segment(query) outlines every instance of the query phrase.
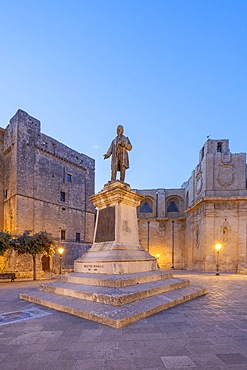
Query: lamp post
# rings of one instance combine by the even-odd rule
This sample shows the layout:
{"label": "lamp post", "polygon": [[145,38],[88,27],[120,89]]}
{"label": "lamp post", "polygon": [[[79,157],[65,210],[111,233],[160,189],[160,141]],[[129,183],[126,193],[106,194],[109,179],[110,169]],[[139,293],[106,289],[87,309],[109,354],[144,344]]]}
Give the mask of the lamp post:
{"label": "lamp post", "polygon": [[150,235],[150,221],[147,222],[148,228],[147,243],[147,250],[149,254],[149,249]]}
{"label": "lamp post", "polygon": [[160,254],[156,254],[157,266],[159,268],[160,268],[159,264],[159,260]]}
{"label": "lamp post", "polygon": [[222,244],[218,243],[215,245],[216,253],[216,276],[219,276],[220,275],[219,270],[219,252],[222,247]]}
{"label": "lamp post", "polygon": [[172,220],[172,264],[171,269],[174,269],[174,220]]}
{"label": "lamp post", "polygon": [[59,249],[58,247],[58,251],[60,259],[60,264],[59,273],[61,276],[62,272],[62,256],[64,252],[64,248],[60,247]]}

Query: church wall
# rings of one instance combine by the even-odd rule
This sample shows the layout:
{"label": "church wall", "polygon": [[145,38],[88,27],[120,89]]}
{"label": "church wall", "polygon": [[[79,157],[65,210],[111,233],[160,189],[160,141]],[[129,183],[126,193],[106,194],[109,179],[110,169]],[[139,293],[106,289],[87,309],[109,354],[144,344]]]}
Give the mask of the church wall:
{"label": "church wall", "polygon": [[[172,266],[172,251],[173,239],[174,241],[174,265],[178,268],[183,268],[185,257],[184,251],[185,239],[184,216],[184,189],[151,189],[149,190],[138,190],[137,192],[145,196],[145,198],[137,209],[139,229],[140,244],[152,255],[156,257],[159,255],[159,264],[161,268],[168,269]],[[168,213],[168,208],[171,201],[176,209],[171,209]],[[174,235],[173,232],[173,226],[174,228]],[[170,212],[174,210],[176,212]]]}
{"label": "church wall", "polygon": [[186,222],[186,242],[188,249],[188,268],[203,271],[215,271],[216,267],[216,258],[215,243],[223,244],[219,254],[220,258],[221,271],[231,272],[235,273],[239,271],[241,267],[246,261],[247,218],[246,210],[247,198],[240,200],[236,197],[228,197],[222,198],[216,197],[212,199],[207,198],[207,201],[202,201],[200,205],[188,215]]}
{"label": "church wall", "polygon": [[195,196],[194,191],[195,175],[195,171],[193,171],[191,175],[191,176],[187,182],[182,185],[182,186],[184,190],[184,196],[185,206],[185,210],[194,202]]}
{"label": "church wall", "polygon": [[197,209],[197,211],[192,214],[193,215],[189,214],[186,220],[186,246],[188,258],[187,260],[186,267],[191,268],[195,268],[201,271],[204,267],[204,256],[205,252],[204,249],[204,245],[205,221],[203,215],[203,207]]}
{"label": "church wall", "polygon": [[[146,196],[145,200],[153,202],[152,212],[148,213],[138,211],[141,244],[147,249],[148,221],[150,238],[149,242],[151,254],[160,254],[160,265],[164,268],[170,268],[172,255],[172,220],[174,224],[175,268],[186,268],[201,271],[216,271],[216,258],[215,243],[222,243],[222,248],[219,254],[221,271],[230,272],[247,272],[247,201],[246,178],[246,153],[231,153],[229,146],[229,140],[209,140],[203,146],[199,155],[199,162],[188,181],[183,184],[181,189],[163,189],[163,204],[158,203],[158,210],[162,210],[162,215],[157,216],[157,195],[159,189],[137,191]],[[180,200],[179,212],[167,212],[168,202],[176,198]],[[160,224],[164,225],[160,230]]]}
{"label": "church wall", "polygon": [[[218,241],[223,245],[220,255],[222,262],[221,267],[223,271],[235,272],[240,270],[240,267],[246,265],[246,234],[247,230],[246,225],[246,210],[247,205],[246,178],[246,154],[242,153],[234,154],[230,152],[228,140],[207,140],[200,152],[199,162],[185,186],[185,195],[187,208],[186,213],[186,246],[185,244],[188,268],[204,271],[214,271],[216,267],[216,258],[215,245]],[[226,237],[222,230],[230,235],[229,240],[222,240]],[[229,232],[226,226],[221,226],[229,222]]]}
{"label": "church wall", "polygon": [[[172,265],[172,220],[167,218],[163,220],[162,219],[150,218],[151,219],[145,218],[146,219],[141,218],[143,219],[139,219],[139,229],[140,243],[146,251],[147,250],[153,256],[157,257],[157,254],[159,254],[159,263],[160,267],[166,269],[170,269]],[[184,249],[185,241],[185,235],[184,220],[179,219],[174,220],[174,264],[176,268],[183,268],[185,259]],[[148,241],[148,226],[149,228],[149,244]]]}
{"label": "church wall", "polygon": [[239,243],[239,253],[238,268],[238,272],[244,271],[247,267],[247,208],[247,201],[243,202],[241,202],[241,208],[239,211],[239,222],[238,227]]}
{"label": "church wall", "polygon": [[228,195],[230,191],[232,195],[246,195],[246,156],[244,153],[234,154],[230,153],[227,155],[216,155],[215,172],[215,184],[214,182],[215,195]]}

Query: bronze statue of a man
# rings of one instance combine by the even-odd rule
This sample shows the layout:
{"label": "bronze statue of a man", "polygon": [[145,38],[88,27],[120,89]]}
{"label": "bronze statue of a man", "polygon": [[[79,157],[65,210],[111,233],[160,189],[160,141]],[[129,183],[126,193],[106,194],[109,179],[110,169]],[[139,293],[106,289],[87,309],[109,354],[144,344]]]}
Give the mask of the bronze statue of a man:
{"label": "bronze statue of a man", "polygon": [[117,171],[120,171],[120,181],[124,182],[125,178],[125,172],[128,167],[129,169],[129,164],[128,151],[132,150],[132,146],[127,136],[123,136],[124,130],[124,129],[122,125],[118,125],[117,130],[117,136],[112,142],[106,154],[104,154],[104,159],[105,159],[109,158],[112,154],[111,171],[111,180],[114,181],[116,180]]}

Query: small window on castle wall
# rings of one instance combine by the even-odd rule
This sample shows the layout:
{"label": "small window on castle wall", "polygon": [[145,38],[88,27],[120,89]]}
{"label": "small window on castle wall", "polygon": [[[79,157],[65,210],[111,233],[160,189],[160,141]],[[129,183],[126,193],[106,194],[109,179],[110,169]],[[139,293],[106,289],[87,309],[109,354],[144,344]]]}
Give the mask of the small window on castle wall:
{"label": "small window on castle wall", "polygon": [[222,152],[222,144],[223,143],[219,142],[217,144],[217,152],[220,153]]}
{"label": "small window on castle wall", "polygon": [[80,242],[80,233],[76,233],[76,242]]}
{"label": "small window on castle wall", "polygon": [[140,209],[140,213],[152,213],[152,205],[150,203],[152,202],[145,201],[143,202],[142,203]]}
{"label": "small window on castle wall", "polygon": [[67,182],[72,182],[72,175],[68,173],[67,174]]}
{"label": "small window on castle wall", "polygon": [[60,200],[61,202],[65,202],[65,192],[61,191],[60,194]]}
{"label": "small window on castle wall", "polygon": [[5,198],[9,197],[8,196],[8,190],[6,188],[5,193]]}
{"label": "small window on castle wall", "polygon": [[61,240],[65,240],[66,238],[66,230],[61,230]]}
{"label": "small window on castle wall", "polygon": [[201,160],[203,160],[204,156],[204,147],[202,147],[201,156]]}

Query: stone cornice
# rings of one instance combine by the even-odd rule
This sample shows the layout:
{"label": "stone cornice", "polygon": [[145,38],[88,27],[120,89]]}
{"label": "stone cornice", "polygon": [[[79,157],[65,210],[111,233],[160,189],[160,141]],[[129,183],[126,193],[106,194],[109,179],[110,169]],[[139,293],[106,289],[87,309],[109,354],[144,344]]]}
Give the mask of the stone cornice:
{"label": "stone cornice", "polygon": [[186,213],[190,213],[194,211],[206,203],[221,203],[228,202],[226,203],[233,202],[238,202],[243,201],[247,202],[247,196],[205,196],[195,201],[194,204],[187,208]]}
{"label": "stone cornice", "polygon": [[140,203],[145,197],[131,190],[129,185],[125,183],[121,182],[117,180],[117,181],[110,182],[104,186],[104,189],[100,192],[94,195],[89,197],[89,198],[97,208],[102,208],[118,203],[126,204],[135,207],[137,207]]}

